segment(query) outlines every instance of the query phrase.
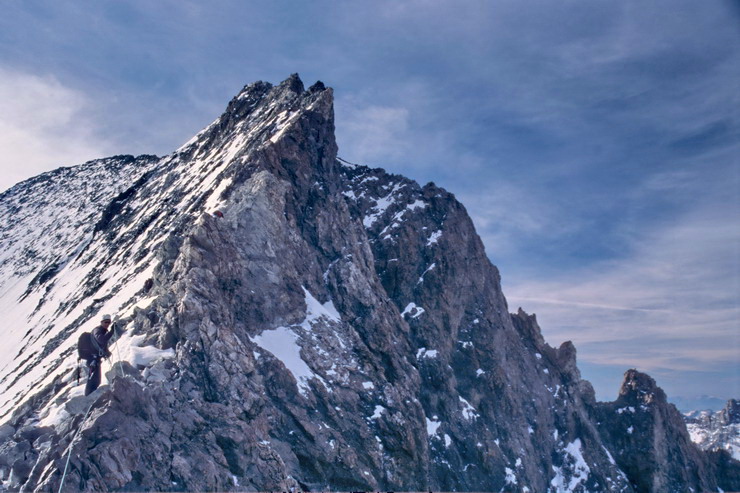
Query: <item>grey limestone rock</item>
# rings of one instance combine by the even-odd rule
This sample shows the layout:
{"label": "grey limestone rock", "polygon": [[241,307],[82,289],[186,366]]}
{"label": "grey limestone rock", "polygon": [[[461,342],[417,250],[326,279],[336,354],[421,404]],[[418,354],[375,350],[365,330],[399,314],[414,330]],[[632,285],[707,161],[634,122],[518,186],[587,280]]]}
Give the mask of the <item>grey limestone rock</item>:
{"label": "grey limestone rock", "polygon": [[[42,261],[21,266],[40,275],[27,289],[41,313],[63,314],[73,321],[62,327],[51,326],[47,354],[34,355],[5,378],[3,386],[19,403],[4,410],[8,424],[0,429],[0,488],[56,492],[67,455],[71,457],[64,489],[84,491],[433,490],[464,491],[659,491],[663,488],[715,488],[719,477],[736,467],[730,460],[720,468],[687,441],[686,429],[649,378],[631,373],[616,403],[596,403],[593,390],[577,371],[575,346],[568,342],[555,349],[544,341],[535,317],[520,310],[510,315],[497,268],[492,265],[463,205],[442,188],[336,159],[332,90],[317,82],[306,91],[297,74],[275,87],[262,81],[245,87],[215,122],[170,156],[118,160],[117,171],[133,178],[128,187],[112,187],[116,194],[95,200],[93,228],[72,259],[49,264],[72,240],[51,248]],[[85,399],[71,380],[43,373],[35,379],[51,382],[34,393],[19,388],[12,380],[52,357],[65,358],[54,353],[107,304],[119,302],[126,362],[113,364],[104,386]],[[74,268],[82,287],[63,300],[61,312],[50,306],[58,283]],[[3,201],[27,192],[31,184],[19,184]],[[79,188],[72,171],[66,179],[72,196]],[[635,415],[617,412],[625,407],[635,408]]]}

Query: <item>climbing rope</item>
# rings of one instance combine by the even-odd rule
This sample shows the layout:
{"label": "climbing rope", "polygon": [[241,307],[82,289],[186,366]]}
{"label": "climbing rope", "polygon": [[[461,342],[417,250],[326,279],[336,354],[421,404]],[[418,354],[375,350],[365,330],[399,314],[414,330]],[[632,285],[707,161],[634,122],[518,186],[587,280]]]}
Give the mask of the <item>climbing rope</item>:
{"label": "climbing rope", "polygon": [[119,364],[119,372],[122,379],[124,377],[121,363],[122,361],[119,347],[120,335],[118,332],[116,323],[113,324],[113,329],[116,336],[115,346]]}
{"label": "climbing rope", "polygon": [[63,488],[70,460],[73,446],[77,438],[81,432],[91,410],[95,401],[93,401],[90,405],[83,419],[68,448],[68,455],[59,488],[58,493],[61,493]]}

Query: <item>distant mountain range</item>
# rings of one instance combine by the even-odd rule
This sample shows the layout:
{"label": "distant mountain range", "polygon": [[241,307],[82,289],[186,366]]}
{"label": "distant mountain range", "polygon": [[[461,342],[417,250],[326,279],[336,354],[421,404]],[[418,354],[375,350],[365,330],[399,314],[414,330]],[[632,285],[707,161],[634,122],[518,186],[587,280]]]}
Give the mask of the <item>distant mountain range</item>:
{"label": "distant mountain range", "polygon": [[708,451],[720,449],[726,450],[736,460],[740,460],[740,404],[736,399],[731,399],[726,404],[724,408],[719,411],[696,411],[685,414],[685,418],[691,439],[703,449]]}
{"label": "distant mountain range", "polygon": [[707,410],[718,411],[724,408],[727,403],[727,399],[722,399],[717,397],[702,395],[703,396],[693,397],[670,396],[668,401],[672,403],[683,413],[687,413],[699,410]]}

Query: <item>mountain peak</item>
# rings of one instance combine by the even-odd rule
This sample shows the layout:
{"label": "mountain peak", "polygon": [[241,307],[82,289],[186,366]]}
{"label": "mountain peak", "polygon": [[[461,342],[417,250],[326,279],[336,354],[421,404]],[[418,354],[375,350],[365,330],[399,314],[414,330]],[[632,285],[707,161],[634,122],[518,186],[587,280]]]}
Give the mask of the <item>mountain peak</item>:
{"label": "mountain peak", "polygon": [[735,399],[729,399],[725,407],[721,410],[722,418],[725,424],[740,424],[740,402]]}
{"label": "mountain peak", "polygon": [[179,149],[177,153],[189,156],[206,153],[210,149],[229,141],[233,152],[239,148],[239,142],[248,142],[257,146],[275,142],[289,133],[291,128],[305,115],[311,112],[320,114],[319,120],[326,122],[330,127],[326,129],[333,135],[333,91],[319,81],[306,90],[298,74],[293,74],[276,86],[264,81],[259,81],[246,85],[228,104],[222,115]]}
{"label": "mountain peak", "polygon": [[277,94],[282,93],[286,93],[287,100],[297,96],[302,96],[306,93],[313,94],[327,90],[326,86],[320,81],[318,81],[306,90],[303,82],[298,73],[294,73],[276,86],[266,81],[259,81],[245,85],[242,89],[232,100],[229,104],[227,111],[237,102],[245,100],[252,101],[260,100],[266,97],[273,97]]}
{"label": "mountain peak", "polygon": [[[58,173],[52,187],[28,182],[0,199],[0,238],[8,238],[0,255],[0,291],[7,321],[0,358],[0,443],[0,490],[61,490],[78,485],[83,491],[234,491],[247,487],[259,490],[621,491],[687,470],[704,470],[705,460],[683,449],[676,459],[655,456],[656,467],[644,471],[628,460],[654,435],[642,431],[650,423],[646,396],[664,396],[649,376],[629,371],[623,389],[628,409],[596,405],[591,386],[577,372],[575,346],[568,341],[556,350],[545,343],[534,315],[509,314],[498,270],[492,265],[464,207],[448,191],[381,170],[339,163],[334,133],[332,90],[319,81],[307,90],[296,73],[276,86],[260,81],[245,87],[229,104],[225,112],[181,149],[161,159],[123,156]],[[107,384],[85,397],[73,376],[78,335],[93,328],[102,313],[115,314],[118,330],[114,355],[105,364]],[[653,491],[716,490],[716,479],[708,472],[662,484]],[[660,451],[688,441],[670,419],[661,429]],[[74,455],[66,475],[55,466]],[[596,428],[610,418],[620,426]]]}
{"label": "mountain peak", "polygon": [[298,73],[293,73],[284,81],[280,83],[279,87],[283,87],[295,93],[300,94],[304,92],[304,85]]}
{"label": "mountain peak", "polygon": [[666,404],[666,396],[664,392],[652,377],[635,369],[630,369],[625,373],[619,396],[620,400],[624,400],[631,403],[648,404],[655,403],[662,404]]}

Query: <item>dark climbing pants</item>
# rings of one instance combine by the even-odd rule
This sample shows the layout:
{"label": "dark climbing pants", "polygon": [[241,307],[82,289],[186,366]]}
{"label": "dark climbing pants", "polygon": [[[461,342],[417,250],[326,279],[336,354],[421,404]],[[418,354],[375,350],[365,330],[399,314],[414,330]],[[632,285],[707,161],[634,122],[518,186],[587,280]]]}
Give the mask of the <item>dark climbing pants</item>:
{"label": "dark climbing pants", "polygon": [[88,376],[85,391],[86,396],[95,391],[99,387],[101,380],[101,363],[99,359],[92,359],[87,361],[88,371]]}

